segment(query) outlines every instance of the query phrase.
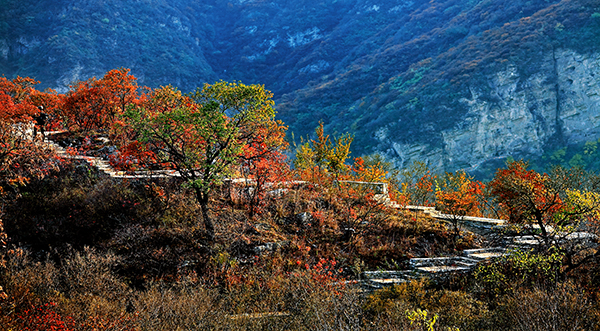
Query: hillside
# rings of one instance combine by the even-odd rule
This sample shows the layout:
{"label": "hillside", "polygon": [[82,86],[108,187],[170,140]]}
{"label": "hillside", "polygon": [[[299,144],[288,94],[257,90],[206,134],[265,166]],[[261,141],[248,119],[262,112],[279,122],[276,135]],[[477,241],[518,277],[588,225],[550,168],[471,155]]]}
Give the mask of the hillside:
{"label": "hillside", "polygon": [[[600,242],[600,175],[577,168],[555,168],[551,173],[538,173],[523,161],[508,162],[489,182],[478,181],[464,172],[434,175],[423,166],[389,177],[390,165],[375,157],[350,158],[351,137],[332,138],[320,124],[313,138],[302,145],[293,161],[284,156],[286,125],[275,118],[272,96],[262,85],[222,82],[209,84],[192,94],[184,94],[170,86],[149,89],[140,88],[127,68],[79,83],[66,96],[36,91],[30,79],[0,80],[0,329],[5,330],[315,330],[598,330],[600,325]],[[39,111],[42,104],[50,122],[32,126],[22,125]],[[597,143],[585,145],[586,159],[597,152]],[[569,156],[567,149],[551,157]]]}
{"label": "hillside", "polygon": [[501,160],[509,156],[529,158],[573,144],[580,144],[600,138],[600,125],[594,114],[599,107],[598,80],[600,73],[600,3],[590,0],[503,1],[497,0],[470,1],[444,0],[426,2],[400,1],[329,0],[320,2],[300,1],[180,1],[175,4],[157,0],[129,2],[111,1],[2,1],[0,8],[0,72],[11,78],[17,75],[35,77],[44,86],[64,92],[70,82],[104,74],[108,70],[119,67],[129,67],[142,84],[155,87],[172,83],[185,91],[221,79],[263,84],[274,93],[279,115],[290,127],[296,138],[310,134],[321,119],[329,132],[349,132],[355,135],[354,155],[381,153],[400,167],[418,159],[428,161],[434,168],[450,170],[460,168],[486,172],[486,161]]}

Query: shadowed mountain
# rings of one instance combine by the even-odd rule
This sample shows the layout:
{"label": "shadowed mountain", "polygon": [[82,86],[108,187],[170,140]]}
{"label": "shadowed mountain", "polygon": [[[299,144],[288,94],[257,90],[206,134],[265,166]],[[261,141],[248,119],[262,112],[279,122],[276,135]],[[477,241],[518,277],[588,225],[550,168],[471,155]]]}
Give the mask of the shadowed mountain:
{"label": "shadowed mountain", "polygon": [[275,93],[279,115],[297,136],[310,134],[322,119],[327,132],[349,132],[355,134],[354,155],[380,153],[400,166],[418,160],[429,162],[434,168],[450,170],[460,168],[484,172],[486,162],[513,156],[532,157],[565,145],[580,144],[600,138],[600,122],[595,115],[600,107],[598,84],[600,73],[600,2],[589,0],[502,1],[498,0],[374,1],[359,0],[295,1],[262,1],[258,0],[206,1],[184,0],[173,3],[158,0],[120,1],[3,1],[0,7],[0,71],[11,78],[17,75],[34,77],[41,81],[41,86],[66,91],[70,82],[100,75],[113,68],[128,67],[141,83],[153,87],[170,83],[188,92],[201,84],[221,79],[263,84]]}

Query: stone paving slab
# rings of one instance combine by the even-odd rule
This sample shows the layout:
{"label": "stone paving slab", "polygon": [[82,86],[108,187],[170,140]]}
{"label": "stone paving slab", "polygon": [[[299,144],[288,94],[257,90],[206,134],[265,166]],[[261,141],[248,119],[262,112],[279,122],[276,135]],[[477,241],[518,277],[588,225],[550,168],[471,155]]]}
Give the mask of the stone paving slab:
{"label": "stone paving slab", "polygon": [[389,271],[385,270],[386,271],[367,271],[363,272],[363,277],[368,278],[366,279],[385,278],[392,278],[405,277],[409,277],[412,272],[413,271],[407,270],[393,270]]}
{"label": "stone paving slab", "polygon": [[476,249],[463,250],[463,254],[467,257],[472,259],[481,261],[490,259],[500,257],[506,254],[506,249],[502,247],[494,247],[490,248]]}
{"label": "stone paving slab", "polygon": [[521,236],[513,237],[512,239],[512,243],[513,243],[520,246],[536,246],[541,243],[541,238],[531,235],[527,235],[525,236]]}
{"label": "stone paving slab", "polygon": [[465,272],[470,270],[471,268],[470,267],[462,266],[451,266],[443,265],[441,266],[433,266],[421,267],[417,267],[416,270],[427,273],[434,274],[442,273],[455,272]]}
{"label": "stone paving slab", "polygon": [[566,240],[595,240],[599,238],[596,234],[585,232],[574,232],[564,236],[565,241]]}
{"label": "stone paving slab", "polygon": [[382,279],[379,278],[375,279],[368,279],[369,283],[378,287],[388,286],[392,285],[405,283],[410,281],[410,279],[400,278],[390,278]]}
{"label": "stone paving slab", "polygon": [[478,259],[483,260],[485,260],[498,257],[505,255],[505,253],[503,252],[483,252],[481,253],[475,253],[467,255],[467,256]]}

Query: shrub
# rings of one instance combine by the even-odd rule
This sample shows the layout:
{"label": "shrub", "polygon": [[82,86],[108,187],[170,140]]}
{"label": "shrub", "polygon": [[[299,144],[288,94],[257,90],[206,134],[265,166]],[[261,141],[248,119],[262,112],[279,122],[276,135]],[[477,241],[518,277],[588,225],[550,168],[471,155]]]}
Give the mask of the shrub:
{"label": "shrub", "polygon": [[477,283],[478,291],[486,296],[493,297],[509,293],[522,285],[528,286],[537,285],[551,285],[557,283],[561,271],[563,256],[557,249],[549,254],[536,253],[532,251],[527,251],[515,250],[501,258],[486,264],[481,264],[473,271],[473,275]]}
{"label": "shrub", "polygon": [[131,330],[136,316],[126,311],[131,298],[131,292],[126,284],[111,272],[116,262],[116,257],[110,254],[102,255],[90,249],[86,249],[82,252],[70,251],[63,252],[64,258],[57,264],[48,259],[37,263],[27,252],[19,250],[10,255],[5,268],[0,275],[0,283],[6,288],[7,299],[0,302],[0,325],[14,325],[16,329],[33,330],[72,330]]}
{"label": "shrub", "polygon": [[169,217],[168,210],[175,202],[171,200],[165,202],[144,186],[143,182],[133,182],[114,180],[105,176],[97,170],[85,164],[62,164],[60,171],[54,172],[42,180],[34,181],[24,188],[22,196],[8,207],[4,218],[6,231],[13,240],[24,242],[36,248],[45,249],[69,244],[81,248],[86,245],[96,245],[109,238],[120,228],[130,223],[149,224],[156,224]]}
{"label": "shrub", "polygon": [[571,282],[564,282],[551,287],[535,286],[531,289],[522,288],[507,296],[502,302],[496,313],[496,319],[499,323],[498,327],[510,330],[590,330],[595,329],[599,326],[597,307],[586,293],[575,284]]}
{"label": "shrub", "polygon": [[54,310],[55,303],[51,303],[38,306],[36,306],[26,310],[16,315],[14,321],[8,322],[10,326],[19,328],[19,330],[28,331],[44,331],[48,330],[57,331],[67,331],[76,330],[75,323],[72,318],[62,316]]}
{"label": "shrub", "polygon": [[[461,291],[453,291],[442,289],[438,289],[428,281],[423,279],[418,281],[413,281],[377,291],[367,299],[365,309],[371,321],[391,327],[404,327],[408,330],[412,327],[416,330],[427,325],[437,324],[437,329],[458,327],[462,330],[481,330],[487,326],[490,314],[487,304],[474,298],[471,294]],[[410,317],[407,321],[407,312],[410,312]],[[425,316],[422,312],[428,312]]]}

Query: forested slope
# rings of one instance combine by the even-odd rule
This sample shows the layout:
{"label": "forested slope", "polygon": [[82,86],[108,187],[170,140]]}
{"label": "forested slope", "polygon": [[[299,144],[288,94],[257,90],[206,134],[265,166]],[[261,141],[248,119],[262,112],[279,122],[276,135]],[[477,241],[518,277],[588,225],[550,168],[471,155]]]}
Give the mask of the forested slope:
{"label": "forested slope", "polygon": [[[127,66],[142,84],[154,87],[172,83],[185,91],[219,79],[265,84],[266,88],[274,92],[279,114],[297,137],[312,132],[320,119],[331,132],[349,132],[355,134],[354,154],[382,153],[400,166],[421,158],[439,169],[467,168],[478,170],[483,161],[521,155],[528,157],[600,137],[600,124],[585,119],[598,108],[599,100],[595,93],[599,63],[598,48],[600,41],[600,3],[592,0],[501,1],[497,0],[440,0],[427,2],[346,0],[306,1],[180,1],[176,3],[154,0],[129,2],[113,1],[28,1],[0,1],[0,71],[10,79],[17,75],[36,77],[43,87],[52,87],[64,92],[72,81],[102,75],[110,69]],[[574,111],[586,125],[573,135],[566,118],[572,118]],[[501,146],[494,145],[495,138],[468,135],[463,131],[497,132]],[[508,128],[506,124],[523,117],[527,123]],[[574,76],[567,69],[585,63]],[[583,81],[585,86],[570,87],[570,81]],[[572,98],[578,91],[583,91],[585,98]],[[489,116],[501,120],[488,125]],[[552,89],[554,97],[540,92]]]}

